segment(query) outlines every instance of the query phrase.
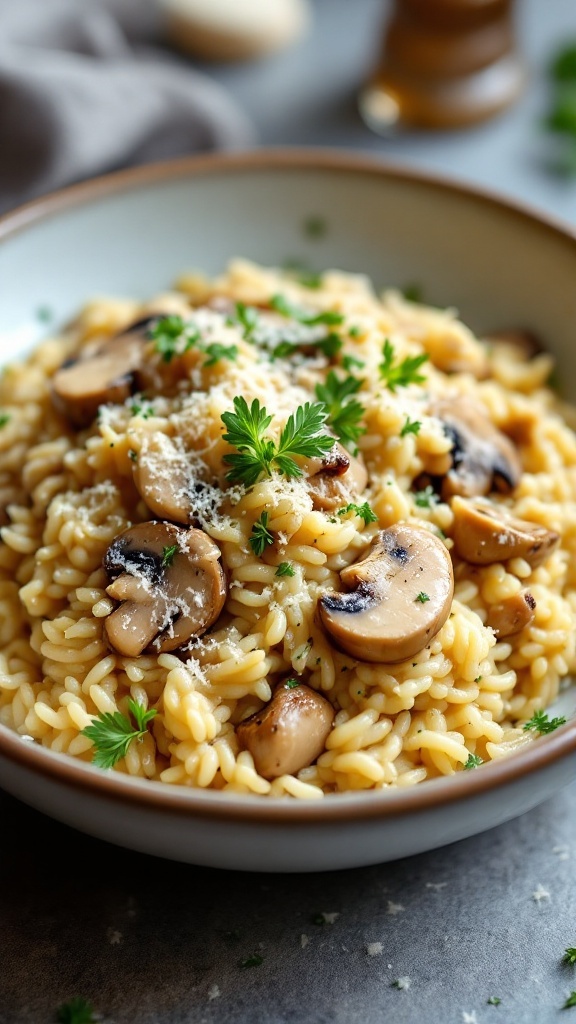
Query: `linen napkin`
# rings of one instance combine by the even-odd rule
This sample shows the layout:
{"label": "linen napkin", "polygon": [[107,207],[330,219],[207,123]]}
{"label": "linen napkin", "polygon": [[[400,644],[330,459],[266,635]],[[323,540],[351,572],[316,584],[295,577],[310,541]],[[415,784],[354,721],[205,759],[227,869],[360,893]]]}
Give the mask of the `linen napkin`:
{"label": "linen napkin", "polygon": [[159,18],[153,3],[141,0],[0,0],[0,211],[58,187],[115,169],[205,150],[244,148],[254,142],[253,130],[248,118],[221,86],[183,60],[153,45],[159,37]]}

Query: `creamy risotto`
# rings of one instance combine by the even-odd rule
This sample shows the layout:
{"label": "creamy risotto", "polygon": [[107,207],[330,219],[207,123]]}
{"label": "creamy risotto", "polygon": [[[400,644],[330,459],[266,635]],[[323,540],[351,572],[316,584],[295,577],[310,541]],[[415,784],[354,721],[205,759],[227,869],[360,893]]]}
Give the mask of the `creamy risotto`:
{"label": "creamy risotto", "polygon": [[575,666],[576,583],[576,439],[569,424],[572,415],[546,385],[552,362],[520,331],[478,339],[453,311],[427,307],[391,290],[378,296],[365,276],[330,271],[314,279],[237,260],[215,281],[190,273],[171,291],[146,303],[106,298],[91,301],[64,333],[42,343],[26,361],[7,367],[0,382],[0,721],[26,738],[100,767],[177,785],[308,799],[342,791],[410,786],[502,758],[562,722],[543,713]]}

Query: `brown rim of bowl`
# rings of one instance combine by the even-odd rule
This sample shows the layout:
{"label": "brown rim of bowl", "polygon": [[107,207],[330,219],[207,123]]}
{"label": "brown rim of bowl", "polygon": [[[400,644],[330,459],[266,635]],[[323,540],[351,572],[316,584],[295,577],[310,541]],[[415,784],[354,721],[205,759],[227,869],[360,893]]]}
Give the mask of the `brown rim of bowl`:
{"label": "brown rim of bowl", "polygon": [[[406,790],[332,795],[321,801],[295,801],[228,794],[169,786],[110,772],[101,772],[90,765],[26,741],[5,727],[0,725],[0,753],[7,761],[33,772],[37,771],[72,789],[91,789],[103,798],[149,806],[168,813],[180,811],[203,818],[295,824],[329,821],[350,821],[403,816],[482,795],[545,768],[576,752],[576,718],[555,732],[532,743],[529,747],[476,771],[457,774],[450,778],[433,780]],[[359,157],[328,149],[276,149],[233,154],[194,156],[122,171],[92,179],[36,199],[0,217],[0,242],[36,223],[71,208],[132,189],[187,177],[255,171],[351,174],[384,180],[394,180],[447,193],[529,222],[531,227],[555,235],[557,239],[575,247],[576,234],[565,224],[496,193],[462,184],[445,176],[424,173],[396,164],[385,164],[372,158]]]}

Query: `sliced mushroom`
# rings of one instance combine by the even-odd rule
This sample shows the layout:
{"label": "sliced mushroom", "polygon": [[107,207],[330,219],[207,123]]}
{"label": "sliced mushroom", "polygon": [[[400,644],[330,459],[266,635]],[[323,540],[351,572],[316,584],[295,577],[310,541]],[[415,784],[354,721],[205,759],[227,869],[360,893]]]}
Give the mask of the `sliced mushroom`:
{"label": "sliced mushroom", "polygon": [[340,579],[347,593],[326,594],[319,601],[319,614],[325,629],[340,648],[358,660],[388,663],[401,661],[414,655],[424,648],[440,629],[449,615],[454,587],[453,569],[449,553],[442,541],[423,527],[402,522],[380,532],[375,538],[366,556],[340,572]]}
{"label": "sliced mushroom", "polygon": [[88,426],[94,419],[100,406],[107,403],[121,403],[138,389],[138,372],[143,362],[148,329],[157,315],[140,320],[121,333],[94,349],[63,364],[52,379],[52,400],[56,408],[78,427]]}
{"label": "sliced mushroom", "polygon": [[160,518],[183,524],[194,523],[201,509],[208,512],[218,506],[218,490],[194,474],[189,455],[177,447],[173,439],[159,431],[144,437],[133,469],[135,485],[140,495],[152,513]]}
{"label": "sliced mushroom", "polygon": [[112,582],[107,589],[108,595],[121,603],[105,620],[105,633],[110,646],[123,655],[135,658],[148,648],[160,653],[181,648],[190,638],[202,635],[218,617],[224,605],[226,594],[226,579],[220,560],[220,549],[205,533],[196,529],[185,530],[168,523],[148,522],[130,528],[117,537],[106,553],[103,566]]}
{"label": "sliced mushroom", "polygon": [[443,422],[445,434],[452,440],[451,465],[440,484],[440,492],[444,501],[457,494],[468,497],[484,495],[495,489],[506,494],[518,485],[522,469],[517,451],[511,440],[495,427],[483,409],[467,398],[458,396],[451,399],[442,399],[435,402],[429,411]]}
{"label": "sliced mushroom", "polygon": [[307,479],[307,486],[315,508],[327,511],[333,511],[360,494],[365,490],[368,480],[367,470],[361,458],[350,453],[337,441],[333,448],[322,458],[309,459],[303,466],[303,471]]}
{"label": "sliced mushroom", "polygon": [[514,517],[506,510],[484,501],[469,501],[456,496],[451,503],[454,519],[452,530],[455,551],[460,558],[472,564],[484,565],[519,557],[525,560],[533,567],[538,566],[556,547],[560,540],[559,534],[535,523]]}
{"label": "sliced mushroom", "polygon": [[313,763],[324,749],[327,737],[331,729],[335,713],[334,708],[327,699],[306,685],[290,679],[276,686],[270,703],[238,725],[236,731],[239,742],[253,757],[256,769],[261,776],[270,779],[286,774],[294,774]]}
{"label": "sliced mushroom", "polygon": [[532,622],[535,616],[536,604],[535,599],[529,591],[523,590],[488,608],[487,623],[494,631],[499,638],[511,636],[519,632]]}

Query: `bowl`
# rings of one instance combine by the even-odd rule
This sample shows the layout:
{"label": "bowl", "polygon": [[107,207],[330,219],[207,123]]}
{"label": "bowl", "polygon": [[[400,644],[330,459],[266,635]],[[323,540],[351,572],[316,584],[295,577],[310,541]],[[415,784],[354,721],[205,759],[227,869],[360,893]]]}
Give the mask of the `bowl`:
{"label": "bowl", "polygon": [[[93,294],[145,297],[169,285],[188,266],[216,273],[239,254],[264,264],[280,265],[289,260],[369,274],[377,286],[421,283],[431,304],[455,306],[477,334],[502,325],[529,327],[557,357],[565,393],[576,397],[576,364],[572,352],[576,305],[576,238],[570,229],[495,196],[424,174],[331,152],[263,151],[243,155],[194,158],[124,172],[75,186],[9,213],[0,222],[1,361],[20,356],[46,333],[45,317],[64,323]],[[336,794],[315,802],[242,796],[172,787],[103,771],[32,743],[0,726],[0,783],[7,791],[41,811],[91,835],[141,852],[212,867],[265,871],[319,871],[363,866],[422,852],[484,831],[535,807],[576,777],[576,719],[525,748],[478,771],[430,781],[407,790]],[[576,700],[568,687],[557,707],[572,715]]]}

